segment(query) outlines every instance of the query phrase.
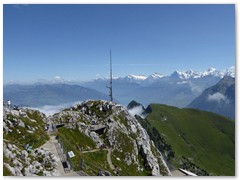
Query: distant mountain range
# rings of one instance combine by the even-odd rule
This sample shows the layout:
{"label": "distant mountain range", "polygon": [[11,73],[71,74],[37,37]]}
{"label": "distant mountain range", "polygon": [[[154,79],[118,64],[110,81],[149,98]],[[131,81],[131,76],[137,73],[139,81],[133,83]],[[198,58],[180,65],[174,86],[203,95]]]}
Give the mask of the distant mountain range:
{"label": "distant mountain range", "polygon": [[226,116],[232,119],[235,119],[235,78],[233,78],[229,76],[225,76],[224,78],[220,80],[217,84],[207,89],[198,97],[191,102],[188,106],[189,107],[213,112]]}
{"label": "distant mountain range", "polygon": [[[188,105],[206,89],[216,84],[222,78],[226,75],[233,77],[235,77],[235,67],[231,67],[228,69],[221,71],[211,68],[202,72],[198,72],[190,70],[188,71],[174,71],[171,75],[166,76],[159,73],[155,73],[149,76],[139,75],[129,75],[125,77],[115,78],[113,80],[113,96],[116,101],[124,105],[126,105],[133,99],[140,102],[144,105],[147,105],[151,103],[160,103],[180,107],[184,107]],[[77,82],[65,81],[58,77],[51,82],[42,81],[32,85],[19,85],[13,84],[4,86],[4,100],[10,99],[19,105],[27,105],[29,106],[36,105],[40,106],[45,105],[57,105],[60,103],[66,103],[70,101],[74,102],[76,101],[90,99],[101,99],[108,100],[108,90],[105,86],[109,86],[109,78],[96,79],[88,82]]]}
{"label": "distant mountain range", "polygon": [[123,78],[117,78],[119,79],[123,79],[129,82],[133,82],[141,84],[146,84],[153,83],[161,79],[177,80],[185,80],[196,79],[205,78],[211,76],[215,77],[222,78],[225,76],[228,76],[235,77],[235,68],[234,66],[230,67],[230,68],[219,71],[214,68],[210,68],[204,71],[200,72],[195,71],[191,70],[185,71],[174,71],[170,76],[166,76],[162,74],[158,73],[155,73],[147,77],[148,76],[140,75],[129,75]]}
{"label": "distant mountain range", "polygon": [[[167,76],[163,75],[159,73],[155,73],[149,76],[137,75],[129,75],[125,77],[117,78],[113,79],[113,96],[118,99],[121,104],[127,105],[133,98],[137,101],[141,102],[145,105],[152,103],[159,103],[171,105],[179,107],[183,107],[187,106],[190,102],[198,96],[207,88],[216,84],[219,80],[225,76],[235,77],[235,67],[231,67],[222,71],[219,71],[213,68],[211,68],[202,72],[198,72],[190,70],[188,71],[174,71],[171,75]],[[88,87],[104,93],[108,92],[107,91],[106,87],[109,83],[109,79],[105,78],[101,79],[97,79],[92,81],[81,83],[82,86]]]}
{"label": "distant mountain range", "polygon": [[83,101],[89,99],[97,99],[108,100],[109,98],[108,96],[102,93],[92,89],[83,87],[78,85],[56,84],[48,84],[26,85],[18,85],[14,84],[12,85],[8,85],[4,86],[3,90],[3,94],[4,100],[6,100],[10,99],[14,105],[32,107],[37,107],[47,105],[57,105],[65,103],[71,103],[79,101]]}

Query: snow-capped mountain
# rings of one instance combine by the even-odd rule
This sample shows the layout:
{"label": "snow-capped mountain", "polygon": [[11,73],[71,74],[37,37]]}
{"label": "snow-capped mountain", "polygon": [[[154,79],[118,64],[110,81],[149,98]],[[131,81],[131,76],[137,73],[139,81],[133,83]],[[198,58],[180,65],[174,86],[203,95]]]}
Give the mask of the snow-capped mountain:
{"label": "snow-capped mountain", "polygon": [[[159,80],[160,79],[165,77],[167,77],[159,73],[155,73],[148,76],[140,75],[135,75],[131,74],[126,76],[127,77],[122,78],[122,80],[124,80],[128,82],[132,82],[140,84],[149,84]],[[121,79],[120,77],[119,79]]]}
{"label": "snow-capped mountain", "polygon": [[152,79],[156,79],[154,80],[165,77],[164,75],[157,73],[155,73],[151,75],[147,78]]}
{"label": "snow-capped mountain", "polygon": [[230,76],[234,78],[235,78],[235,66],[234,66],[229,67],[231,68],[225,69],[221,72],[226,76]]}
{"label": "snow-capped mountain", "polygon": [[157,81],[162,78],[167,77],[165,75],[158,73],[155,72],[155,73],[147,77],[145,81],[149,83],[151,83],[155,81]]}
{"label": "snow-capped mountain", "polygon": [[203,78],[209,76],[223,78],[224,76],[228,76],[235,77],[235,67],[233,66],[225,70],[219,71],[214,68],[210,68],[201,72],[193,71],[194,70],[182,71],[174,71],[170,76],[170,78],[176,79],[180,79],[184,80],[191,79]]}
{"label": "snow-capped mountain", "polygon": [[177,70],[168,76],[155,72],[155,73],[148,76],[149,77],[142,75],[135,75],[131,74],[122,79],[127,80],[129,81],[127,82],[135,82],[140,83],[145,82],[152,83],[159,80],[163,78],[168,78],[172,80],[182,80],[195,79],[207,77],[211,77],[209,76],[223,78],[224,76],[228,76],[235,77],[235,67],[233,66],[229,68],[221,71],[220,71],[214,68],[210,68],[201,72],[191,70],[183,71]]}
{"label": "snow-capped mountain", "polygon": [[144,80],[148,77],[141,75],[134,75],[130,74],[132,75],[128,75],[126,78],[138,80]]}
{"label": "snow-capped mountain", "polygon": [[194,70],[182,71],[174,71],[170,76],[170,78],[176,79],[180,79],[185,80],[193,78],[194,79],[201,78],[206,76],[213,75],[215,76],[219,73],[214,72],[217,70],[213,68],[209,68],[209,69],[202,72],[192,71]]}
{"label": "snow-capped mountain", "polygon": [[[114,79],[113,82],[114,95],[117,100],[122,104],[126,104],[134,99],[134,100],[144,103],[142,104],[157,103],[161,103],[181,107],[183,107],[190,103],[193,99],[200,95],[205,89],[215,84],[222,79],[225,75],[235,77],[235,70],[234,66],[229,68],[221,71],[219,71],[214,68],[210,68],[206,70],[200,72],[191,70],[185,71],[175,71],[170,75],[166,76],[159,73],[155,73],[148,76],[140,75],[135,75],[131,74],[123,78]],[[101,92],[107,92],[106,87],[109,83],[109,79],[104,81],[95,81],[91,83],[86,83],[81,85],[95,89]]]}
{"label": "snow-capped mountain", "polygon": [[179,79],[188,79],[189,78],[189,74],[185,73],[187,72],[181,71],[174,71],[170,76],[170,78],[178,80]]}
{"label": "snow-capped mountain", "polygon": [[131,74],[122,79],[128,82],[133,82],[140,83],[146,79],[148,77],[141,75],[135,75]]}
{"label": "snow-capped mountain", "polygon": [[200,77],[203,77],[211,75],[214,76],[220,76],[221,78],[221,72],[216,70],[215,68],[210,68],[202,72]]}

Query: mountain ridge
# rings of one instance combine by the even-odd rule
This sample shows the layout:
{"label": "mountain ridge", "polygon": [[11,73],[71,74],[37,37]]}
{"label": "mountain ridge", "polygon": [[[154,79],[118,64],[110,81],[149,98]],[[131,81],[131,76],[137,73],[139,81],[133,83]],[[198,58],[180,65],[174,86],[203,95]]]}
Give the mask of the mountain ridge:
{"label": "mountain ridge", "polygon": [[[166,75],[158,72],[154,72],[153,74],[148,75],[138,74],[140,75],[134,74],[129,74],[125,76],[121,77],[113,77],[114,80],[121,80],[125,79],[126,80],[130,80],[134,81],[135,80],[140,83],[140,82],[145,81],[157,80],[163,78],[170,77],[174,74],[176,74],[184,80],[194,78],[192,79],[201,78],[211,75],[222,78],[227,75],[228,76],[235,77],[235,66],[231,66],[231,67],[221,70],[217,70],[216,68],[209,68],[205,70],[201,71],[196,71],[191,69],[189,70],[176,70],[171,73],[172,74]],[[61,84],[59,83],[66,84],[75,84],[77,85],[82,84],[86,82],[97,81],[105,81],[110,79],[109,77],[105,77],[103,78],[99,77],[95,79],[88,80],[82,81],[74,80],[65,80],[59,76],[55,76],[53,80],[50,80],[40,79],[35,82],[29,83],[21,83],[21,81],[12,82],[6,83],[3,85],[20,84],[26,85],[39,84]]]}
{"label": "mountain ridge", "polygon": [[[165,76],[159,73],[155,73],[149,76],[142,76],[130,75],[125,77],[117,78],[113,78],[113,97],[121,103],[121,104],[126,105],[133,99],[143,103],[145,105],[152,103],[166,104],[179,107],[184,107],[188,105],[206,89],[214,85],[220,80],[222,76],[228,74],[234,77],[235,75],[235,67],[233,66],[229,68],[221,71],[219,71],[213,68],[203,71],[199,73],[192,70],[184,71],[175,71],[171,76]],[[101,94],[102,99],[108,99],[107,94],[109,93],[106,87],[109,86],[109,78],[97,79],[85,82],[77,82],[65,81],[69,86],[74,85],[78,85],[87,88],[93,89],[104,94]],[[38,102],[38,106],[45,105],[49,105],[48,101],[46,100],[44,105],[44,96],[41,101],[43,102]],[[62,82],[62,78],[57,77],[54,84],[59,81]],[[96,97],[88,94],[87,98],[95,99]],[[61,100],[56,98],[53,101],[64,103]],[[5,97],[4,100],[11,99],[11,96]],[[38,85],[53,85],[49,84],[39,83]],[[4,96],[7,91],[4,85]],[[78,97],[75,91],[75,98]],[[79,90],[80,94],[83,91]],[[87,94],[91,91],[86,91]],[[97,92],[92,92],[93,95]],[[81,94],[84,96],[84,93]]]}
{"label": "mountain ridge", "polygon": [[235,67],[233,66],[230,67],[221,71],[214,68],[209,68],[203,71],[186,70],[187,71],[177,70],[175,71],[169,75],[164,75],[160,73],[156,72],[148,76],[142,75],[137,75],[131,74],[124,77],[114,78],[117,79],[130,79],[133,81],[135,80],[136,82],[151,81],[158,80],[162,78],[176,78],[176,77],[183,80],[192,79],[202,78],[206,76],[213,76],[222,78],[227,75],[228,76],[235,77]]}
{"label": "mountain ridge", "polygon": [[[147,131],[149,135],[154,142],[156,146],[162,153],[168,161],[168,166],[174,168],[178,167],[186,169],[201,176],[212,175],[234,175],[235,171],[235,122],[223,116],[210,112],[189,108],[180,108],[159,104],[151,104],[147,107],[152,109],[145,119],[144,119],[137,115],[135,116],[141,124]],[[139,106],[140,103],[134,103]]]}
{"label": "mountain ridge", "polygon": [[208,88],[199,96],[192,101],[187,107],[191,108],[195,108],[203,110],[209,111],[229,117],[232,119],[235,119],[235,78],[233,78],[229,76],[225,76],[224,78],[220,80],[217,84]]}
{"label": "mountain ridge", "polygon": [[81,101],[89,99],[104,99],[106,100],[110,98],[107,95],[92,89],[78,85],[58,84],[43,84],[29,85],[25,85],[11,84],[13,85],[8,85],[4,86],[3,90],[3,94],[4,100],[8,100],[8,99],[12,101],[14,105],[20,106],[37,107],[47,105],[57,105],[65,103],[72,103],[77,101]]}

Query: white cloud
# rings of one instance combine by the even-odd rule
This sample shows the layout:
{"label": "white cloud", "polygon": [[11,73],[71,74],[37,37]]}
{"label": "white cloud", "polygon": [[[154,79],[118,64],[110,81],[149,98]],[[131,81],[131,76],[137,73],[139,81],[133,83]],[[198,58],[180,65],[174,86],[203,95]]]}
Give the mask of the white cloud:
{"label": "white cloud", "polygon": [[218,92],[211,95],[208,95],[207,100],[210,101],[217,101],[219,103],[221,101],[228,101],[227,97],[222,94]]}
{"label": "white cloud", "polygon": [[54,79],[56,81],[62,81],[63,79],[59,76],[55,76]]}
{"label": "white cloud", "polygon": [[101,74],[97,74],[95,75],[96,79],[100,79],[102,77]]}
{"label": "white cloud", "polygon": [[132,116],[138,115],[142,117],[143,119],[144,117],[143,118],[142,114],[144,111],[142,107],[143,106],[137,106],[127,111],[131,114],[129,115],[133,115]]}
{"label": "white cloud", "polygon": [[67,108],[71,107],[77,104],[79,104],[82,102],[80,101],[72,103],[70,103],[62,104],[54,106],[52,105],[48,105],[37,107],[29,107],[32,109],[38,110],[48,116],[52,115],[59,112],[64,109]]}
{"label": "white cloud", "polygon": [[59,76],[58,75],[54,77],[53,82],[56,83],[61,83],[65,82],[65,80]]}

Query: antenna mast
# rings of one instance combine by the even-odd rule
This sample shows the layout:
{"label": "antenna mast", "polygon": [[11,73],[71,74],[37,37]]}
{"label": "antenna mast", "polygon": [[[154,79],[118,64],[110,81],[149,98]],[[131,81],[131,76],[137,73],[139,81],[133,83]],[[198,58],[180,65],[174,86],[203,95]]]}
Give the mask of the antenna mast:
{"label": "antenna mast", "polygon": [[110,101],[113,101],[112,88],[112,62],[111,49],[110,52],[110,86],[106,88],[109,88],[109,91]]}

